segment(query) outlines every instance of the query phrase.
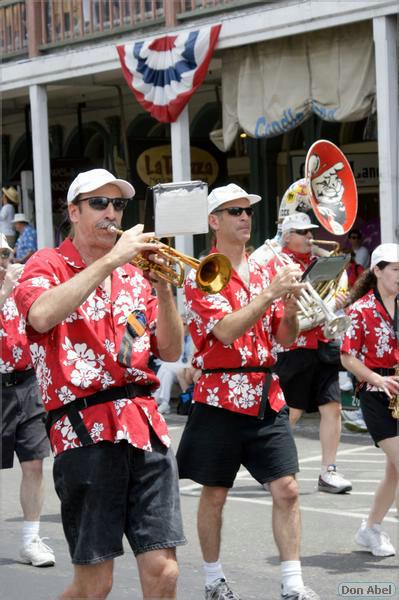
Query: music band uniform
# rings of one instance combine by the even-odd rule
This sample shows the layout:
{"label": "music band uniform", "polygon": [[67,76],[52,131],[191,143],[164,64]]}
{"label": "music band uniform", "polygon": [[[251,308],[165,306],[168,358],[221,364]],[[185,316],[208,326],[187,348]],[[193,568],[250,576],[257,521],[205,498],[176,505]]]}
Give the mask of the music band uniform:
{"label": "music band uniform", "polygon": [[[373,289],[350,306],[348,313],[352,321],[352,325],[344,337],[341,347],[341,352],[357,357],[366,367],[383,375],[395,375],[395,368],[399,363],[399,351],[393,321],[382,301],[378,290]],[[363,382],[359,388],[359,396],[360,404],[368,430],[376,446],[381,440],[398,436],[398,420],[392,416],[392,412],[388,407],[390,402],[388,396],[382,391],[368,382]]]}
{"label": "music band uniform", "polygon": [[[297,453],[288,422],[286,405],[277,376],[269,373],[276,360],[272,353],[273,337],[277,332],[284,311],[279,302],[275,302],[258,322],[230,345],[226,346],[212,334],[213,327],[226,315],[243,307],[253,300],[269,283],[265,270],[248,257],[249,285],[245,284],[234,270],[229,284],[220,294],[204,295],[196,286],[193,272],[188,276],[185,286],[186,316],[190,332],[197,350],[193,360],[193,365],[203,371],[194,389],[193,399],[195,403],[192,412],[182,436],[177,456],[181,478],[188,478],[204,485],[231,487],[242,463],[259,483],[264,484],[280,477],[298,472]],[[268,395],[261,400],[266,378],[270,380]],[[204,435],[204,427],[208,418],[207,435]],[[219,252],[215,246],[210,252]]]}

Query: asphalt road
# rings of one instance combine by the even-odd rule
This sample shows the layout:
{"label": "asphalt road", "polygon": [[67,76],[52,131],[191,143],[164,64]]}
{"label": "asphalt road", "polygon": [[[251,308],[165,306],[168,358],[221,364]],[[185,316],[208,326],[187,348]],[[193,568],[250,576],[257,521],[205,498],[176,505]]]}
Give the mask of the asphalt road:
{"label": "asphalt road", "polygon": [[[322,600],[338,600],[342,598],[359,598],[358,591],[368,592],[363,598],[399,598],[398,557],[376,558],[358,548],[354,541],[354,535],[363,517],[366,517],[375,489],[384,469],[384,456],[373,444],[368,434],[343,433],[338,458],[338,466],[353,483],[353,492],[345,495],[334,495],[317,492],[316,486],[320,462],[320,451],[318,439],[318,419],[307,416],[297,429],[296,435],[301,467],[299,477],[303,528],[302,545],[302,561],[305,583],[317,591]],[[222,560],[225,572],[233,588],[240,593],[242,600],[278,600],[280,575],[279,562],[271,528],[271,497],[242,469],[227,502],[224,517]],[[48,543],[55,549],[57,564],[52,568],[40,569],[18,563],[18,552],[22,522],[18,496],[19,492],[20,470],[18,465],[13,469],[0,472],[1,495],[0,500],[1,517],[0,528],[0,600],[54,600],[71,579],[72,570],[59,516],[59,504],[53,488],[51,472],[53,462],[48,458],[45,462],[46,476],[46,497],[42,520],[41,535],[49,537]],[[202,600],[204,587],[199,547],[196,534],[196,513],[200,487],[184,479],[181,483],[183,516],[188,544],[177,551],[181,572],[178,595],[179,600]],[[127,598],[137,600],[141,598],[134,558],[129,547],[125,543],[125,555],[115,561],[114,587],[109,599],[116,600]],[[395,546],[399,549],[399,521],[396,517],[396,511],[393,507],[383,524]],[[168,418],[175,449],[186,418],[175,415]],[[387,593],[378,592],[386,586]]]}

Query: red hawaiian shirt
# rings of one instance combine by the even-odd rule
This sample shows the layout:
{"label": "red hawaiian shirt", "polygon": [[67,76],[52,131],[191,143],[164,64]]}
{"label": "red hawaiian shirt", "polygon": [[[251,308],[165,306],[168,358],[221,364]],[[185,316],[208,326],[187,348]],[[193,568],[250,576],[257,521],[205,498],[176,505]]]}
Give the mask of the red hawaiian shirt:
{"label": "red hawaiian shirt", "polygon": [[[193,359],[193,365],[200,369],[234,368],[247,367],[271,367],[276,361],[272,353],[273,337],[277,331],[283,315],[283,308],[281,303],[274,302],[259,321],[242,336],[229,345],[223,345],[212,333],[213,327],[227,315],[244,307],[264,290],[270,283],[265,269],[250,257],[248,261],[250,281],[248,288],[234,269],[230,282],[222,292],[215,294],[203,294],[195,283],[195,271],[191,271],[185,283],[185,303],[187,323],[195,346],[197,350]],[[193,399],[198,402],[253,416],[258,415],[259,411],[265,374],[261,372],[223,372],[223,373],[203,373],[194,389]],[[286,404],[277,375],[273,374],[269,394],[269,401],[272,408],[277,412]],[[216,247],[210,252],[217,252]]]}
{"label": "red hawaiian shirt", "polygon": [[[150,351],[157,353],[155,330],[158,303],[141,271],[131,265],[125,265],[113,271],[110,296],[100,285],[94,290],[83,304],[49,332],[40,334],[27,325],[27,333],[32,362],[35,369],[45,409],[55,409],[74,400],[109,388],[121,386],[131,382],[156,388],[160,383],[148,366]],[[80,414],[91,437],[95,443],[104,440],[116,443],[124,439],[137,448],[151,450],[150,437],[150,425],[165,446],[171,445],[166,423],[158,412],[155,400],[151,397],[137,397],[133,399],[125,398],[85,408]],[[71,240],[65,240],[58,249],[43,249],[35,253],[28,262],[15,293],[18,308],[26,318],[31,305],[45,291],[70,279],[86,267]],[[132,365],[128,368],[118,362],[117,357],[125,329],[127,318],[134,309],[144,312],[148,324],[144,335],[133,340]],[[55,455],[81,445],[68,417],[64,416],[53,425],[51,432],[51,442]]]}
{"label": "red hawaiian shirt", "polygon": [[[327,342],[328,340],[324,337],[321,325],[308,330],[301,331],[296,340],[289,348],[285,348],[279,344],[277,351],[280,352],[301,348],[310,349],[317,349],[319,341]],[[311,254],[307,254],[295,252],[283,246],[282,252],[290,257],[293,262],[299,266],[303,273],[313,260],[314,258]],[[277,257],[273,257],[266,266],[270,279],[272,281],[281,265]]]}
{"label": "red hawaiian shirt", "polygon": [[[343,339],[341,347],[341,352],[353,355],[361,361],[369,368],[394,368],[399,362],[399,351],[394,329],[393,321],[383,305],[376,297],[373,291],[369,291],[366,295],[353,303],[348,312],[352,322]],[[372,391],[378,391],[375,387],[367,383],[367,390]]]}
{"label": "red hawaiian shirt", "polygon": [[6,300],[0,312],[0,344],[1,348],[0,365],[0,373],[4,374],[16,371],[24,371],[32,368],[31,359],[27,340],[25,332],[25,319],[18,311],[14,298],[14,291]]}

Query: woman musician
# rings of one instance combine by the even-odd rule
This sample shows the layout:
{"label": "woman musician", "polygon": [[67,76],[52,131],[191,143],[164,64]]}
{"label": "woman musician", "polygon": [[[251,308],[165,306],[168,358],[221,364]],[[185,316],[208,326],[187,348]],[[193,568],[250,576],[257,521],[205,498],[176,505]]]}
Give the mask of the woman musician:
{"label": "woman musician", "polygon": [[375,445],[381,448],[386,456],[386,467],[384,476],[377,488],[368,519],[363,521],[356,535],[356,542],[376,556],[390,556],[395,554],[395,550],[387,534],[381,530],[381,524],[394,500],[395,492],[399,479],[399,365],[398,332],[399,274],[399,244],[388,243],[379,246],[372,252],[370,269],[364,272],[356,283],[351,295],[352,304],[349,311],[352,323],[343,340],[341,351],[341,361],[345,368],[354,374],[359,382],[360,404],[367,427]]}

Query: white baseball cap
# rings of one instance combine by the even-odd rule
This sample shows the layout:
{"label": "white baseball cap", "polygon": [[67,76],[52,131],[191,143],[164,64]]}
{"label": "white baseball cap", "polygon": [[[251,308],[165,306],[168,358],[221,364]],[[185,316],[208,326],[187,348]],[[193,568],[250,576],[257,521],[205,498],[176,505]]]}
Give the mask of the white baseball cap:
{"label": "white baseball cap", "polygon": [[235,184],[228,184],[228,185],[216,188],[208,195],[208,214],[210,214],[223,204],[230,201],[243,198],[248,199],[251,205],[261,200],[261,196],[254,194],[249,194],[239,186]]}
{"label": "white baseball cap", "polygon": [[386,243],[380,245],[376,247],[371,256],[370,269],[372,270],[378,263],[383,262],[391,263],[395,262],[399,262],[399,244],[391,243]]}
{"label": "white baseball cap", "polygon": [[4,249],[4,248],[12,251],[13,253],[13,250],[9,245],[6,237],[5,234],[1,233],[0,234],[0,248]]}
{"label": "white baseball cap", "polygon": [[282,223],[282,234],[286,233],[292,230],[296,230],[311,229],[318,228],[318,225],[312,224],[309,216],[306,213],[296,212],[286,216]]}
{"label": "white baseball cap", "polygon": [[117,186],[120,190],[123,198],[133,198],[135,194],[135,188],[127,181],[115,178],[110,172],[104,169],[92,169],[92,170],[80,173],[73,181],[68,189],[67,198],[68,205],[73,202],[73,201],[79,194],[93,191],[101,187],[106,184],[111,183]]}
{"label": "white baseball cap", "polygon": [[12,223],[21,223],[21,222],[25,223],[29,223],[29,219],[26,217],[24,213],[15,213]]}

